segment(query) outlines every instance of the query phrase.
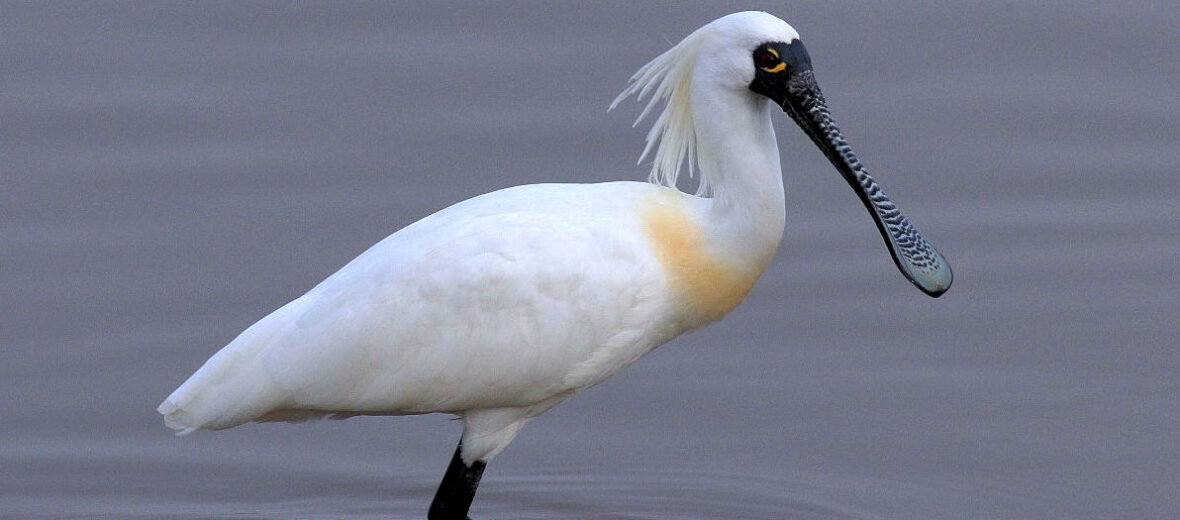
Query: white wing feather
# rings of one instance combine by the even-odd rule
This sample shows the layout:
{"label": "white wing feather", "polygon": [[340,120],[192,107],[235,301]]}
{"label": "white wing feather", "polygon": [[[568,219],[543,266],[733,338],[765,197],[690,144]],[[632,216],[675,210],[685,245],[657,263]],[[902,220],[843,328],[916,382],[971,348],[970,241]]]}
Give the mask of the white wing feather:
{"label": "white wing feather", "polygon": [[640,200],[663,188],[641,183],[621,182],[592,185],[532,185],[506,189],[456,204],[387,237],[301,297],[259,321],[214,356],[159,406],[168,424],[184,433],[200,428],[220,429],[255,420],[300,420],[331,415],[402,414],[529,406],[595,383],[677,333],[672,326],[660,326],[665,307],[662,271],[647,245],[636,209]]}

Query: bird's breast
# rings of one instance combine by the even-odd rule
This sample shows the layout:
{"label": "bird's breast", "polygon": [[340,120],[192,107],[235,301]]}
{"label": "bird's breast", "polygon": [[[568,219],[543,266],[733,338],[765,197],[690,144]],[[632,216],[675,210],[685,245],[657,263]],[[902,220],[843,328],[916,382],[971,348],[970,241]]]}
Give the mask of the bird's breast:
{"label": "bird's breast", "polygon": [[747,296],[766,264],[761,262],[759,267],[744,265],[718,250],[701,223],[682,199],[669,196],[661,196],[645,202],[642,210],[643,226],[646,237],[665,274],[675,302],[679,306],[687,328],[695,328],[719,319],[730,312]]}

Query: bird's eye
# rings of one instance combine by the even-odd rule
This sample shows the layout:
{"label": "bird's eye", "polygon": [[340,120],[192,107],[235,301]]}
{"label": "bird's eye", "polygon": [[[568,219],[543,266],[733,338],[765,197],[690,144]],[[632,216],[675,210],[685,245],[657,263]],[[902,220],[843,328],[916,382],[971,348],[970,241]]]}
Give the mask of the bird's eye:
{"label": "bird's eye", "polygon": [[769,69],[775,67],[779,62],[779,57],[771,48],[762,48],[757,55],[757,62],[759,67]]}
{"label": "bird's eye", "polygon": [[779,53],[773,48],[769,47],[763,47],[756,52],[754,58],[758,67],[768,72],[776,73],[785,70],[785,65],[781,60]]}

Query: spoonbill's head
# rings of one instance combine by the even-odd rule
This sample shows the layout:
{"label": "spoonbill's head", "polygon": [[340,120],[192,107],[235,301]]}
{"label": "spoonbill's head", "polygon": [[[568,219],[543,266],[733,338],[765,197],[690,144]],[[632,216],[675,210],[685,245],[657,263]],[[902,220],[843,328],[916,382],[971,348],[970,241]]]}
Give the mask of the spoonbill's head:
{"label": "spoonbill's head", "polygon": [[[639,119],[643,119],[659,100],[666,100],[666,107],[649,134],[644,157],[654,150],[653,181],[674,187],[681,164],[687,162],[691,173],[697,148],[692,90],[709,89],[744,93],[753,98],[767,99],[785,111],[825,155],[858,196],[868,210],[883,238],[897,267],[907,279],[928,295],[937,297],[950,288],[953,276],[949,265],[937,250],[911,225],[863,166],[835,124],[814,75],[810,57],[797,32],[783,20],[764,12],[741,12],[725,16],[700,28],[677,45],[640,69],[632,78],[633,82],[615,101],[612,108],[627,96],[634,94],[641,99],[650,93],[652,97]],[[708,85],[694,85],[704,78]],[[703,179],[702,191],[708,189]]]}

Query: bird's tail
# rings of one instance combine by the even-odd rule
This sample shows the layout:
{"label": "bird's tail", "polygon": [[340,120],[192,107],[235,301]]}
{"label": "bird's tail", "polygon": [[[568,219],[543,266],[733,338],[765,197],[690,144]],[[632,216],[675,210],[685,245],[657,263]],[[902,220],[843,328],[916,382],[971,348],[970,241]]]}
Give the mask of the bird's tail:
{"label": "bird's tail", "polygon": [[275,384],[264,366],[264,352],[287,328],[289,321],[285,318],[291,311],[297,300],[275,311],[249,328],[213,356],[158,406],[157,411],[164,415],[165,425],[177,431],[177,435],[185,435],[199,429],[225,429],[260,418],[268,412],[282,406],[285,392]]}

